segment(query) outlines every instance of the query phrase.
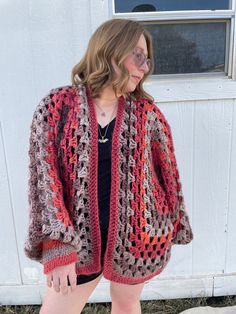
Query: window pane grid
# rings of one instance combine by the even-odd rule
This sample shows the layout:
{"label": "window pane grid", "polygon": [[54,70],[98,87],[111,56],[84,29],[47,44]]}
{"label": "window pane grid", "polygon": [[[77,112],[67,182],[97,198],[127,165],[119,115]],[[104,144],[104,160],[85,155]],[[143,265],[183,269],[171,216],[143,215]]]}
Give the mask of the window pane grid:
{"label": "window pane grid", "polygon": [[167,74],[190,73],[217,72],[225,72],[225,57],[226,35],[226,22],[218,22],[211,23],[180,23],[170,24],[144,23],[145,28],[152,34],[154,47],[154,62],[155,66],[153,74]]}

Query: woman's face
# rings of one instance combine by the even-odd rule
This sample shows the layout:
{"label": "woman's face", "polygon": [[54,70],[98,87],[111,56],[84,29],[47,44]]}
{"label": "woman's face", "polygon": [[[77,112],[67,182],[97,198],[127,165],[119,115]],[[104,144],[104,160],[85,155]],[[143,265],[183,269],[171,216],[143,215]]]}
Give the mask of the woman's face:
{"label": "woman's face", "polygon": [[[143,57],[143,53],[147,59],[148,53],[146,41],[146,40],[143,34],[142,34],[139,39],[135,48],[133,52],[132,52],[124,59],[123,63],[124,65],[128,71],[130,76],[129,79],[127,86],[127,93],[132,92],[134,91],[146,72],[147,73],[149,70],[148,64],[149,63],[145,62],[140,66],[137,65],[137,60],[134,59],[138,57]],[[119,68],[113,64],[116,73],[119,77],[120,72]]]}

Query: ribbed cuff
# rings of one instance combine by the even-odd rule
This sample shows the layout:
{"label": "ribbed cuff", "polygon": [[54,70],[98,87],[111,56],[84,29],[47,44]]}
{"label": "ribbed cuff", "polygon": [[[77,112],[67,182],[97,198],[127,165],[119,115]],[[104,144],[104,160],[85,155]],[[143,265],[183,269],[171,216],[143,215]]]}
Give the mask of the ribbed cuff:
{"label": "ribbed cuff", "polygon": [[43,243],[43,251],[42,262],[44,269],[44,274],[46,274],[50,272],[57,267],[67,265],[71,263],[76,262],[78,261],[78,257],[77,253],[75,249],[72,245],[64,243],[60,241],[54,240],[48,240]]}

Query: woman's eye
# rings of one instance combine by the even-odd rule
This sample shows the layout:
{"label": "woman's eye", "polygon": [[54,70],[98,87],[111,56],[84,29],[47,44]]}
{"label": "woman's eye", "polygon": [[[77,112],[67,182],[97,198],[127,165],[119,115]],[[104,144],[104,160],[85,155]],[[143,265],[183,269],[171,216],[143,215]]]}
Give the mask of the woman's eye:
{"label": "woman's eye", "polygon": [[137,53],[136,56],[139,61],[142,61],[143,59],[143,55],[141,53]]}

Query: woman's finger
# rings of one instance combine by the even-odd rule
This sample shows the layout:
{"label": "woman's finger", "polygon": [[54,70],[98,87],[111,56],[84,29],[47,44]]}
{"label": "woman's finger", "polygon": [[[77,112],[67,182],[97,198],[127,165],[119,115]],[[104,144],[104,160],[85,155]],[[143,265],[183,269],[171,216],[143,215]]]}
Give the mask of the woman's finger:
{"label": "woman's finger", "polygon": [[77,280],[77,275],[75,271],[73,270],[71,270],[68,275],[69,282],[70,282],[71,289],[73,292],[76,288]]}
{"label": "woman's finger", "polygon": [[56,292],[60,292],[60,281],[59,277],[57,273],[54,273],[53,276],[53,287]]}
{"label": "woman's finger", "polygon": [[47,284],[47,285],[50,289],[52,286],[52,273],[48,273],[50,274],[47,274],[47,280],[46,278]]}
{"label": "woman's finger", "polygon": [[67,279],[67,275],[64,274],[60,276],[60,291],[63,292],[61,293],[65,295],[68,294],[68,286]]}

